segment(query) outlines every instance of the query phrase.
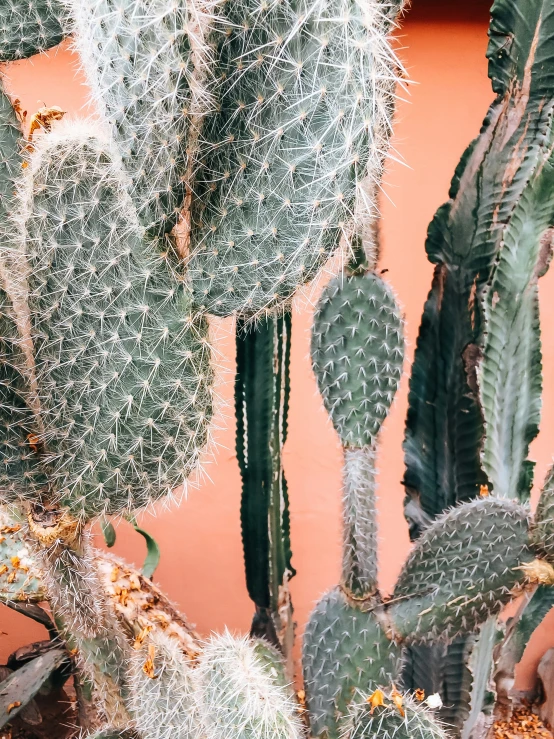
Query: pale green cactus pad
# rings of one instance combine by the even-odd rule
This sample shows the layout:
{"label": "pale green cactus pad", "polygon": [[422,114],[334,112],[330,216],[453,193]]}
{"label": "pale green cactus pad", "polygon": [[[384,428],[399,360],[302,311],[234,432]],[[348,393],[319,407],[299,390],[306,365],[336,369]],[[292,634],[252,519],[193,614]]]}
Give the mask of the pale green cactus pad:
{"label": "pale green cactus pad", "polygon": [[57,0],[3,0],[0,9],[0,62],[13,61],[29,57],[45,51],[61,42],[64,37],[63,23],[64,19],[64,10],[61,2]]}
{"label": "pale green cactus pad", "polygon": [[388,412],[401,378],[404,352],[403,322],[392,291],[378,275],[370,272],[363,275],[339,275],[331,281],[322,294],[316,312],[312,334],[312,361],[319,388],[327,410],[344,446],[362,447],[373,443]]}
{"label": "pale green cactus pad", "polygon": [[25,522],[16,512],[6,508],[0,508],[0,602],[18,601],[25,602],[40,602],[46,600],[46,593],[41,581],[37,563],[28,543],[24,537]]}

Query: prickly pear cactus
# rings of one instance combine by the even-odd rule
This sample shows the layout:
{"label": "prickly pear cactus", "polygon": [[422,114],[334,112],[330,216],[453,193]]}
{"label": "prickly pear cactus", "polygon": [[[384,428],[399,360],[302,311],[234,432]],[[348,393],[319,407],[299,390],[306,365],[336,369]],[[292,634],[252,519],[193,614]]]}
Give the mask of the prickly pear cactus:
{"label": "prickly pear cactus", "polygon": [[206,321],[195,315],[187,285],[173,272],[171,254],[158,254],[144,239],[128,196],[117,155],[110,143],[97,135],[97,127],[73,123],[40,138],[25,174],[26,185],[22,192],[22,223],[25,228],[29,269],[29,301],[34,335],[37,383],[41,391],[44,457],[53,498],[80,517],[130,511],[175,490],[191,473],[206,442],[212,403],[210,357]]}
{"label": "prickly pear cactus", "polygon": [[404,352],[403,323],[397,303],[389,286],[376,273],[368,272],[364,274],[341,275],[333,279],[325,289],[319,301],[313,324],[311,349],[312,363],[323,401],[344,446],[357,448],[372,445],[390,408],[401,378]]}
{"label": "prickly pear cactus", "polygon": [[132,183],[130,192],[140,223],[153,234],[162,234],[174,227],[197,165],[194,142],[199,139],[200,114],[211,106],[206,77],[211,77],[211,52],[206,35],[212,22],[213,1],[189,3],[158,0],[63,0],[72,19],[75,42],[95,103],[105,115]]}
{"label": "prickly pear cactus", "polygon": [[372,739],[377,736],[386,739],[446,739],[449,731],[435,717],[433,712],[424,704],[412,698],[407,694],[401,694],[395,688],[384,691],[379,691],[366,699],[366,695],[358,696],[356,701],[352,705],[347,718],[344,722],[341,736],[345,739]]}
{"label": "prickly pear cactus", "polygon": [[[224,4],[219,22],[223,29],[215,55],[217,113],[204,119],[203,134],[206,140],[193,205],[190,269],[197,303],[220,316],[238,311],[254,314],[287,302],[298,288],[312,278],[342,238],[352,234],[356,198],[364,211],[362,181],[379,181],[382,160],[381,149],[390,132],[393,97],[390,81],[397,77],[397,63],[387,38],[402,3],[373,2],[362,6],[348,0],[333,0],[319,5],[303,0],[298,3],[266,3],[262,8],[255,2]],[[368,213],[358,212],[360,222]]]}
{"label": "prickly pear cactus", "polygon": [[465,504],[444,514],[419,538],[407,560],[396,584],[392,600],[398,599],[390,611],[396,630],[405,643],[429,643],[452,640],[458,636],[472,633],[489,617],[498,613],[514,596],[526,581],[525,566],[536,558],[529,544],[529,519],[527,510],[514,502],[490,497]]}
{"label": "prickly pear cactus", "polygon": [[[259,646],[245,638],[234,637],[226,631],[223,635],[215,636],[205,644],[197,670],[200,710],[207,735],[216,739],[225,739],[231,736],[241,739],[300,739],[302,733],[298,713],[298,707],[287,688],[283,687],[284,677],[275,654],[268,659],[268,648],[264,643]],[[275,677],[276,669],[282,676]]]}
{"label": "prickly pear cactus", "polygon": [[401,662],[401,650],[392,640],[378,603],[367,603],[361,608],[354,602],[349,600],[339,587],[324,595],[309,618],[304,637],[302,658],[308,710],[312,735],[319,737],[339,737],[339,721],[347,715],[349,704],[357,690],[368,695],[379,686],[386,685],[398,678]]}
{"label": "prickly pear cactus", "polygon": [[25,535],[25,521],[16,511],[0,508],[0,602],[18,601],[27,602],[43,602],[46,597],[45,591],[33,552]]}
{"label": "prickly pear cactus", "polygon": [[64,37],[64,11],[62,3],[57,0],[7,0],[0,6],[0,61],[4,62],[22,59],[45,51],[61,42]]}

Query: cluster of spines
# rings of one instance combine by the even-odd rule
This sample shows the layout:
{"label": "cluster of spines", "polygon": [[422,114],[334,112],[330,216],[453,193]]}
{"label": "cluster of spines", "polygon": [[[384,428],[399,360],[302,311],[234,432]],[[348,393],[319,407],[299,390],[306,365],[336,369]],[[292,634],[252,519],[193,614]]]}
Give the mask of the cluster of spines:
{"label": "cluster of spines", "polygon": [[531,534],[532,540],[538,552],[548,561],[554,565],[554,466],[548,472],[539,500],[532,525]]}
{"label": "cluster of spines", "polygon": [[379,181],[384,144],[390,132],[390,111],[398,65],[388,39],[392,19],[378,1],[363,6],[349,0],[336,0],[320,5],[304,0],[298,4],[272,1],[268,3],[226,3],[217,22],[223,26],[215,56],[215,90],[219,106],[217,112],[204,120],[202,158],[193,206],[192,251],[189,266],[197,303],[222,316],[233,312],[256,314],[287,302],[299,287],[312,278],[343,237],[350,238],[355,226],[356,199],[363,197],[362,180]]}
{"label": "cluster of spines", "polygon": [[166,233],[174,226],[183,207],[187,188],[191,189],[197,164],[193,142],[198,140],[202,117],[212,105],[208,89],[211,72],[211,50],[208,39],[214,5],[212,0],[168,3],[164,0],[135,0],[131,3],[114,0],[64,0],[72,19],[75,42],[95,103],[104,114],[121,154],[125,168],[132,182],[130,191],[140,222],[153,235]]}
{"label": "cluster of spines", "polygon": [[170,252],[157,253],[138,224],[117,152],[93,124],[69,124],[38,138],[25,175],[19,218],[29,265],[29,299],[44,431],[40,433],[51,484],[58,500],[80,515],[118,513],[144,505],[183,484],[196,465],[207,438],[212,401],[212,377],[206,321],[194,312],[187,284],[177,277]]}
{"label": "cluster of spines", "polygon": [[325,289],[320,299],[314,320],[311,351],[313,366],[324,403],[344,446],[361,447],[373,444],[390,407],[401,378],[404,352],[403,322],[392,291],[377,274],[370,272],[363,275],[342,275],[333,279]]}
{"label": "cluster of spines", "polygon": [[57,0],[4,0],[0,7],[0,61],[4,62],[22,59],[45,51],[61,42],[64,37],[64,12],[62,3]]}

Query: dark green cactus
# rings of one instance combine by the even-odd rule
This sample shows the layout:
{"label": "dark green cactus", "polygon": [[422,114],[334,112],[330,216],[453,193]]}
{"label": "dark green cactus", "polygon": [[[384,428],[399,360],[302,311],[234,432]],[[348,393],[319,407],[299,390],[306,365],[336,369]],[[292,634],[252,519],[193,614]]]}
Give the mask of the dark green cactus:
{"label": "dark green cactus", "polygon": [[235,401],[237,454],[242,481],[241,518],[247,587],[256,608],[251,634],[265,637],[276,646],[280,646],[289,658],[293,639],[293,627],[288,580],[295,574],[291,562],[289,510],[287,485],[282,466],[282,452],[287,433],[290,384],[289,371],[292,319],[288,311],[282,316],[263,319],[255,327],[239,323],[237,327],[237,371],[235,381]]}
{"label": "dark green cactus", "polygon": [[0,61],[5,62],[23,59],[45,51],[60,43],[64,37],[64,22],[65,14],[62,2],[58,0],[5,0],[0,7]]}

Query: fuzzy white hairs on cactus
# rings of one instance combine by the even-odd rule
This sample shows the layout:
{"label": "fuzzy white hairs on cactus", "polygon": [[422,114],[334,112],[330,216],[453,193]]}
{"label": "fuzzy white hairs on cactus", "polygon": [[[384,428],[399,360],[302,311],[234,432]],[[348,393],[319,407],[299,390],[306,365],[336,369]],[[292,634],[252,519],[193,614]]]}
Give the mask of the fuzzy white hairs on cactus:
{"label": "fuzzy white hairs on cactus", "polygon": [[129,664],[129,697],[127,704],[141,739],[200,739],[205,735],[199,711],[195,671],[190,659],[183,654],[178,641],[162,632],[151,632],[132,654]]}
{"label": "fuzzy white hairs on cactus", "polygon": [[286,686],[278,656],[269,653],[270,649],[263,643],[254,643],[247,637],[236,637],[227,632],[214,636],[205,644],[198,669],[199,702],[207,735],[212,739],[299,739],[302,735],[297,706],[291,696],[291,692]]}
{"label": "fuzzy white hairs on cactus", "polygon": [[302,0],[298,2],[227,3],[222,10],[222,21],[227,27],[216,56],[218,112],[205,118],[203,130],[206,146],[197,180],[190,268],[197,303],[222,316],[235,311],[255,314],[287,303],[298,289],[316,274],[344,236],[348,240],[362,219],[374,216],[374,202],[360,203],[366,195],[379,180],[389,132],[399,65],[391,48],[389,34],[395,13],[388,14],[393,4],[347,0]]}
{"label": "fuzzy white hairs on cactus", "polygon": [[162,233],[171,229],[183,204],[187,185],[191,183],[196,162],[193,141],[197,140],[203,114],[213,107],[210,86],[212,50],[208,41],[217,0],[63,0],[72,21],[75,42],[94,102],[109,123],[115,140],[120,148],[124,165],[133,183],[131,192],[141,223],[154,233]]}
{"label": "fuzzy white hairs on cactus", "polygon": [[29,261],[29,299],[44,431],[42,436],[51,492],[59,503],[70,507],[74,515],[89,517],[104,513],[121,513],[170,494],[191,474],[207,441],[212,405],[212,375],[206,322],[194,312],[188,287],[174,270],[172,253],[157,251],[145,237],[127,190],[128,183],[116,148],[95,123],[67,121],[37,139],[21,189],[20,225]]}

